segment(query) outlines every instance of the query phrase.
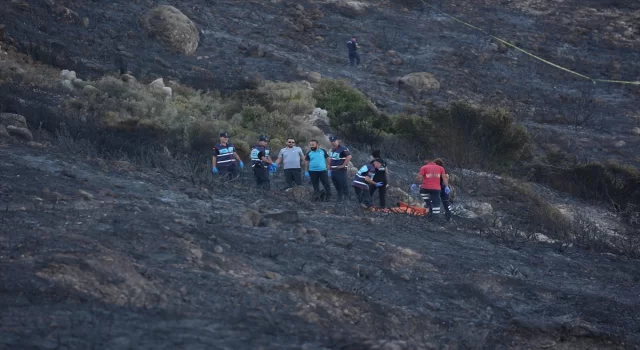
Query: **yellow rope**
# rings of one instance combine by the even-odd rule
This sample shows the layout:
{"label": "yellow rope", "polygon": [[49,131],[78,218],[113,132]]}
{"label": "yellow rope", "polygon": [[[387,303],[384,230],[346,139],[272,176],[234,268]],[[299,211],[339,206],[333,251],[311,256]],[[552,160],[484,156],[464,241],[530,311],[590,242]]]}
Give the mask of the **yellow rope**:
{"label": "yellow rope", "polygon": [[422,0],[423,4],[428,7],[460,23],[471,28],[481,32],[504,44],[517,50],[525,54],[549,65],[577,76],[591,81],[594,83],[598,82],[607,83],[613,83],[635,85],[640,85],[640,81],[622,81],[618,80],[596,79],[590,77],[561,66],[533,54],[505,40],[495,36],[480,28],[464,21],[441,10],[429,4]]}

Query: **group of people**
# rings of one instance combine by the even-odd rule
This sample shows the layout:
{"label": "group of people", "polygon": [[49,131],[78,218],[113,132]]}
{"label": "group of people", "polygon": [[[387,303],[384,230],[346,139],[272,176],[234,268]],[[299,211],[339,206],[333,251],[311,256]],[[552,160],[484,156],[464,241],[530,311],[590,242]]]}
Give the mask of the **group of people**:
{"label": "group of people", "polygon": [[[386,189],[388,185],[388,167],[379,150],[372,151],[372,161],[359,168],[349,186],[347,167],[353,157],[348,148],[340,144],[340,139],[334,135],[329,138],[332,148],[328,151],[320,147],[317,140],[310,140],[307,154],[296,143],[295,138],[287,138],[285,147],[280,150],[274,162],[270,152],[268,136],[261,135],[251,150],[250,156],[255,180],[258,187],[265,190],[270,190],[270,174],[276,173],[279,167],[283,167],[283,171],[287,187],[303,185],[303,177],[311,181],[316,200],[329,201],[332,197],[332,191],[329,179],[330,178],[336,193],[336,201],[349,200],[350,187],[354,188],[357,200],[363,207],[369,208],[373,206],[372,201],[373,194],[378,190],[381,209],[386,207]],[[448,220],[451,216],[449,201],[450,190],[443,160],[437,159],[423,166],[415,179],[420,185],[420,194],[425,204],[433,215],[440,214],[441,199]],[[244,169],[244,164],[234,147],[229,141],[229,133],[223,132],[213,150],[212,165],[213,174],[233,179],[238,176],[238,168]],[[419,185],[413,184],[411,189],[415,191]]]}

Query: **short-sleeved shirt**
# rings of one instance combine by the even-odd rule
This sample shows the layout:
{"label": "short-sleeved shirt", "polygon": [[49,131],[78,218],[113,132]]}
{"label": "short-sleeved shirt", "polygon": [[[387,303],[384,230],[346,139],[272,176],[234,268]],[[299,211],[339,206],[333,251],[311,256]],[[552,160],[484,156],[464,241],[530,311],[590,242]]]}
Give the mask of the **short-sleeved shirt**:
{"label": "short-sleeved shirt", "polygon": [[327,152],[323,149],[316,149],[318,150],[308,152],[305,158],[305,160],[309,161],[309,171],[327,171],[326,160],[329,156]]}
{"label": "short-sleeved shirt", "polygon": [[423,180],[421,188],[429,190],[441,190],[441,186],[440,182],[445,172],[444,168],[432,162],[421,167],[419,175],[423,176]]}
{"label": "short-sleeved shirt", "polygon": [[376,158],[369,163],[372,164],[376,161],[380,162],[382,166],[378,169],[377,169],[373,178],[374,181],[379,182],[387,183],[387,177],[386,170],[387,164],[385,160],[381,158]]}
{"label": "short-sleeved shirt", "polygon": [[351,155],[348,148],[344,146],[340,145],[332,150],[330,155],[331,159],[331,164],[332,171],[342,171],[342,170],[346,171],[346,168],[338,169],[336,167],[343,165],[347,157]]}
{"label": "short-sleeved shirt", "polygon": [[291,148],[286,147],[280,150],[278,157],[282,159],[284,169],[301,169],[301,161],[304,157],[304,154],[301,148],[296,146]]}

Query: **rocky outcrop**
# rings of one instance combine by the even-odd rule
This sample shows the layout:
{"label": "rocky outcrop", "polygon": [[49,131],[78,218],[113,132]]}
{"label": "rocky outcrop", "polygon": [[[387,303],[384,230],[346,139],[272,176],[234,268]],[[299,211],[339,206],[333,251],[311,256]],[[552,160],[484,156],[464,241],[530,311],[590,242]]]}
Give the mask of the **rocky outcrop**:
{"label": "rocky outcrop", "polygon": [[164,43],[170,50],[186,55],[192,55],[196,50],[199,44],[199,33],[195,23],[174,6],[163,5],[153,8],[142,20],[145,29],[150,35],[154,36]]}
{"label": "rocky outcrop", "polygon": [[409,94],[416,99],[421,99],[424,93],[429,90],[440,90],[440,84],[438,80],[430,73],[426,72],[415,72],[406,75],[398,80],[398,89],[404,91]]}

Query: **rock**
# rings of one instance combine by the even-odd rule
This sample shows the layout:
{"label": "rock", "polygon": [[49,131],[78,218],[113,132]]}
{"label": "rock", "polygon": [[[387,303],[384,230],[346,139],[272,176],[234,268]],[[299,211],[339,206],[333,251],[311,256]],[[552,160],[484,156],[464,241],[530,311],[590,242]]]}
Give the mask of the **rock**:
{"label": "rock", "polygon": [[28,128],[17,127],[12,125],[10,125],[6,127],[7,132],[12,136],[20,138],[26,141],[31,141],[34,139],[33,138],[32,134]]}
{"label": "rock", "polygon": [[30,141],[26,144],[29,146],[35,148],[45,148],[46,146],[44,144],[33,141]]}
{"label": "rock", "polygon": [[167,5],[162,5],[151,9],[147,15],[143,19],[143,26],[147,32],[155,36],[173,51],[188,55],[192,55],[197,49],[199,42],[199,33],[195,23],[175,7]]}
{"label": "rock", "polygon": [[281,211],[283,212],[271,213],[266,214],[263,216],[267,219],[273,220],[285,223],[295,223],[299,222],[299,218],[298,213],[297,211]]}
{"label": "rock", "polygon": [[198,259],[202,259],[203,257],[203,251],[201,249],[197,248],[193,248],[191,249],[190,250],[191,254]]}
{"label": "rock", "polygon": [[222,246],[218,245],[217,244],[214,248],[214,252],[220,254],[221,252],[222,254],[224,250]]}
{"label": "rock", "polygon": [[345,0],[334,0],[333,4],[335,11],[344,16],[352,18],[366,14],[367,9],[369,6],[367,3],[359,1]]}
{"label": "rock", "polygon": [[252,57],[257,57],[255,58],[263,57],[265,56],[265,52],[260,45],[252,45],[248,50],[249,55]]}
{"label": "rock", "polygon": [[635,127],[632,129],[632,133],[637,136],[640,136],[640,127]]}
{"label": "rock", "polygon": [[165,85],[163,81],[163,78],[158,78],[150,83],[149,86],[151,88],[157,89],[161,89],[165,87]]}
{"label": "rock", "polygon": [[626,144],[626,142],[624,141],[619,141],[615,143],[615,147],[616,147],[620,148],[625,146]]}
{"label": "rock", "polygon": [[79,190],[78,193],[82,198],[88,201],[93,200],[94,198],[94,196],[90,193],[86,191],[82,190]]}
{"label": "rock", "polygon": [[276,280],[282,278],[280,277],[282,276],[277,273],[270,271],[266,271],[265,273],[265,277],[272,280]]}
{"label": "rock", "polygon": [[76,72],[74,71],[66,70],[66,69],[61,71],[61,79],[66,80],[73,81],[71,80],[77,79]]}
{"label": "rock", "polygon": [[265,212],[267,209],[269,205],[269,203],[267,200],[263,199],[260,199],[250,205],[250,208],[256,211],[261,212]]}
{"label": "rock", "polygon": [[260,225],[262,218],[262,214],[254,210],[246,210],[241,217],[241,224],[242,224],[246,226],[251,226],[255,227]]}
{"label": "rock", "polygon": [[424,92],[430,90],[440,90],[440,84],[438,80],[430,73],[424,72],[416,72],[406,75],[398,80],[398,86],[399,90],[403,90],[408,93],[414,98],[421,99]]}
{"label": "rock", "polygon": [[166,97],[171,98],[172,96],[172,88],[170,87],[165,87],[167,86],[163,87],[162,87],[161,91],[163,92]]}
{"label": "rock", "polygon": [[26,119],[24,116],[18,114],[8,113],[0,113],[0,124],[4,124],[6,126],[12,125],[13,126],[21,128],[27,128],[27,124]]}
{"label": "rock", "polygon": [[353,240],[351,237],[344,235],[337,235],[329,238],[330,243],[331,243],[339,247],[341,247],[347,249],[351,249],[353,245]]}
{"label": "rock", "polygon": [[472,211],[479,216],[489,215],[493,214],[493,208],[491,204],[485,202],[473,201],[469,201],[463,205],[468,209]]}
{"label": "rock", "polygon": [[322,77],[320,73],[316,72],[311,72],[307,74],[307,78],[310,82],[314,83],[318,83],[321,81]]}
{"label": "rock", "polygon": [[158,56],[155,56],[154,61],[163,67],[169,69],[173,67],[171,63],[170,63],[164,59]]}
{"label": "rock", "polygon": [[62,87],[70,91],[71,91],[75,90],[74,86],[72,82],[68,80],[63,80],[61,83]]}
{"label": "rock", "polygon": [[85,85],[83,88],[83,92],[87,94],[99,94],[101,91],[93,86],[91,85]]}
{"label": "rock", "polygon": [[322,236],[322,234],[318,229],[314,228],[310,228],[306,229],[306,235],[317,236]]}
{"label": "rock", "polygon": [[392,198],[396,201],[401,201],[410,205],[422,207],[423,203],[408,193],[397,187],[389,186],[387,188],[387,194],[388,198]]}
{"label": "rock", "polygon": [[628,38],[632,38],[634,35],[634,33],[633,28],[628,28],[623,34],[624,37]]}
{"label": "rock", "polygon": [[6,126],[2,124],[0,124],[0,139],[5,138],[10,138],[10,135],[6,129]]}
{"label": "rock", "polygon": [[120,78],[121,78],[121,80],[125,82],[130,83],[136,82],[136,78],[134,76],[127,74],[122,74]]}
{"label": "rock", "polygon": [[388,71],[385,65],[383,64],[378,64],[374,69],[374,74],[378,75],[379,76],[386,76],[388,75]]}

